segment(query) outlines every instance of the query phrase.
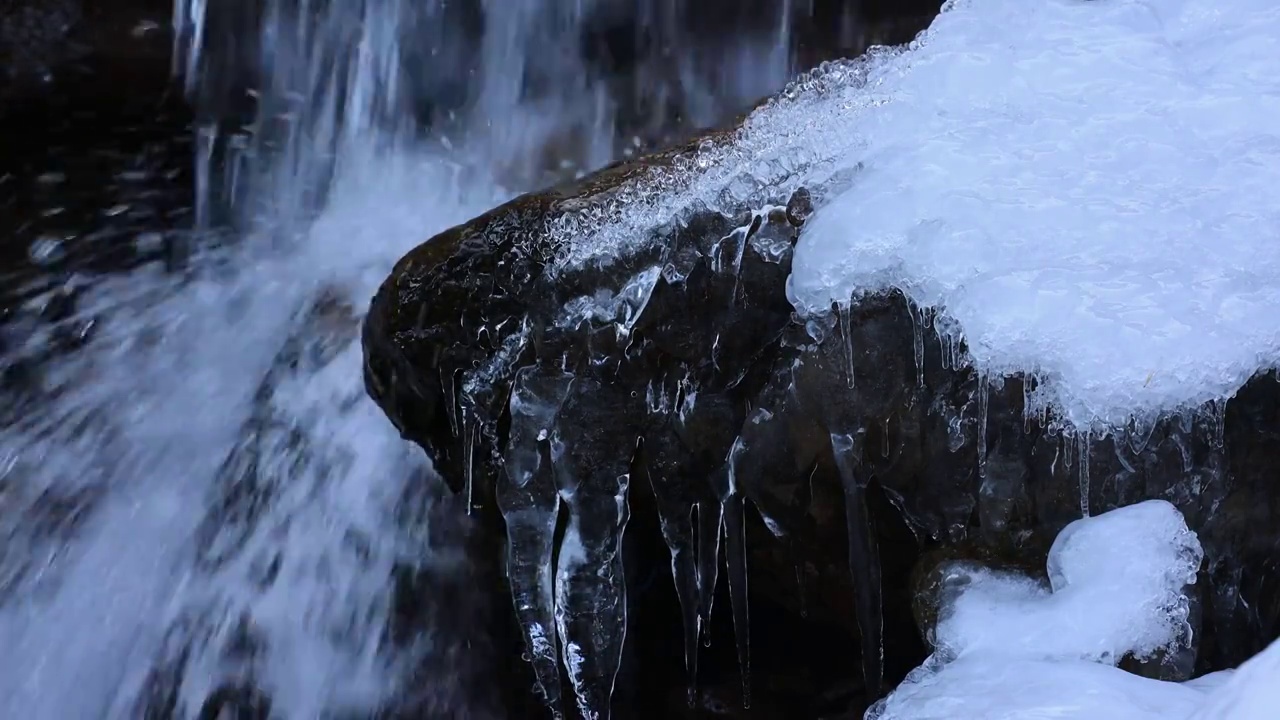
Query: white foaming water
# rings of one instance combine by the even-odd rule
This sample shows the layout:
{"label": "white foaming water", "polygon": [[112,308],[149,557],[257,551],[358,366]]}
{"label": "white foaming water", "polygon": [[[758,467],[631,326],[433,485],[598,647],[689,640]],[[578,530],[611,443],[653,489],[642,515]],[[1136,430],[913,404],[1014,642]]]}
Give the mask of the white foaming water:
{"label": "white foaming water", "polygon": [[1266,0],[1200,0],[1077,2],[1070,0],[954,0],[910,49],[875,52],[866,61],[833,64],[796,84],[754,115],[726,142],[713,142],[634,183],[613,205],[559,221],[565,265],[608,261],[658,226],[701,206],[733,208],[780,198],[802,184],[815,188],[823,201],[798,243],[790,292],[801,310],[820,313],[858,293],[900,287],[919,305],[936,307],[959,323],[976,366],[995,375],[1023,371],[1039,375],[1075,426],[1122,425],[1131,417],[1232,395],[1251,374],[1280,357],[1280,215],[1271,190],[1280,182],[1280,140],[1272,123],[1280,108],[1280,9]]}
{"label": "white foaming water", "polygon": [[[506,196],[480,169],[468,169],[411,142],[403,127],[409,115],[397,106],[398,44],[394,40],[401,7],[332,3],[323,13],[303,4],[304,23],[273,2],[264,33],[279,56],[272,55],[275,85],[261,93],[264,117],[259,128],[267,141],[236,158],[249,173],[231,190],[253,197],[241,208],[253,233],[233,248],[196,258],[194,278],[185,283],[149,268],[125,277],[93,279],[84,312],[100,319],[101,332],[82,350],[52,365],[38,414],[0,436],[6,510],[6,558],[22,571],[5,576],[5,598],[0,606],[0,715],[38,720],[100,720],[139,717],[138,696],[154,666],[179,659],[177,717],[194,717],[208,693],[246,671],[226,658],[242,628],[260,645],[249,680],[272,697],[274,716],[314,719],[329,710],[371,710],[396,690],[399,668],[383,648],[392,562],[455,562],[448,549],[406,535],[394,517],[406,483],[423,465],[363,393],[357,317],[399,256],[435,233],[481,212]],[[304,338],[304,343],[328,341],[338,348],[302,373],[282,367],[281,351],[297,332],[321,334],[306,326],[307,310],[320,295],[337,299],[332,338]],[[210,549],[192,544],[200,526],[248,522],[243,538],[214,570],[192,564]],[[227,481],[272,484],[263,518],[239,519],[236,508],[218,508]],[[50,499],[85,497],[80,524],[58,536],[38,526]],[[191,23],[189,67],[198,67],[205,4],[178,2],[180,23]],[[219,470],[237,452],[261,452],[241,478]],[[280,133],[260,127],[293,111],[295,128]],[[314,222],[318,191],[332,182],[330,199]],[[278,580],[262,581],[264,561]],[[267,157],[270,141],[284,141]]]}
{"label": "white foaming water", "polygon": [[1190,639],[1185,588],[1194,581],[1201,558],[1200,544],[1173,506],[1163,501],[1149,501],[1072,523],[1058,536],[1048,560],[1050,589],[1028,578],[979,570],[968,572],[959,594],[939,611],[938,652],[867,716],[876,720],[1024,720],[1035,718],[1066,720],[1259,720],[1274,717],[1280,653],[1279,641],[1240,668],[1180,684],[1149,679],[1120,670],[1113,665],[1127,652],[1143,658],[1162,648],[1176,648]]}
{"label": "white foaming water", "polygon": [[[390,561],[431,555],[429,549],[398,540],[392,510],[418,461],[366,397],[360,380],[360,353],[354,320],[337,330],[341,350],[310,374],[284,378],[268,395],[269,412],[280,412],[311,447],[305,460],[283,447],[258,474],[283,476],[266,518],[254,527],[233,560],[209,575],[190,569],[192,533],[205,518],[215,476],[261,403],[254,395],[307,305],[320,293],[334,293],[349,308],[361,308],[399,256],[429,235],[485,209],[498,198],[482,190],[458,194],[450,166],[438,158],[400,155],[347,166],[337,185],[342,199],[331,204],[305,242],[287,256],[242,256],[230,277],[214,271],[184,287],[144,274],[102,281],[92,292],[97,302],[108,306],[103,334],[57,372],[63,389],[37,421],[2,438],[4,452],[29,470],[26,479],[64,494],[81,485],[102,494],[74,538],[47,567],[35,569],[0,612],[0,640],[9,652],[0,680],[0,703],[4,716],[42,718],[134,717],[133,694],[157,658],[158,645],[170,623],[194,614],[216,637],[191,660],[181,699],[194,714],[217,674],[219,643],[246,614],[267,644],[259,681],[285,717],[314,717],[328,706],[368,707],[393,688],[387,660],[376,653],[384,618]],[[266,592],[254,591],[249,572],[264,557],[278,556],[280,580]],[[372,540],[365,557],[357,559],[343,543],[354,533]],[[88,431],[71,419],[93,415]]]}

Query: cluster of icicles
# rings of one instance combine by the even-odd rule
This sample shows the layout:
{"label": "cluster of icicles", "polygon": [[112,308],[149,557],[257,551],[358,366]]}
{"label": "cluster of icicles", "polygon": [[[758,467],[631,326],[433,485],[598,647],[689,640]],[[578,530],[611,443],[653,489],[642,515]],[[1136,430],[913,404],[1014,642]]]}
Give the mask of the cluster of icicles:
{"label": "cluster of icicles", "polygon": [[[455,407],[456,433],[463,439],[468,496],[472,488],[472,460],[486,425],[474,394],[487,392],[494,383],[510,382],[508,441],[494,462],[500,468],[496,496],[507,527],[507,565],[516,613],[542,698],[559,718],[564,697],[560,669],[562,663],[583,718],[606,718],[626,636],[627,616],[621,542],[629,518],[628,497],[632,476],[624,463],[610,479],[575,467],[581,422],[559,423],[568,397],[607,397],[605,388],[594,380],[577,377],[564,366],[512,367],[532,335],[525,324],[507,336],[490,361],[464,375]],[[744,495],[736,471],[751,443],[743,433],[734,441],[722,465],[707,478],[711,492],[685,488],[683,478],[647,472],[658,507],[663,538],[670,551],[674,583],[681,608],[690,705],[697,700],[698,642],[707,643],[723,544],[737,652],[742,674],[744,706],[750,703],[750,654]],[[862,636],[863,667],[870,693],[882,685],[883,640],[879,559],[865,497],[867,481],[858,470],[866,428],[832,427],[830,445],[845,495],[852,575]],[[1081,516],[1090,516],[1090,446],[1106,434],[1117,436],[1117,452],[1143,453],[1160,417],[1134,418],[1121,429],[1076,428],[1056,416],[1050,390],[1033,376],[1023,383],[1025,428],[1040,427],[1059,439],[1058,461],[1079,477]],[[619,336],[626,336],[645,307],[660,274],[650,267],[628,280],[617,294],[564,308],[572,316],[615,322]],[[957,371],[973,366],[961,331],[938,310],[911,306],[917,382],[924,388],[926,332],[936,333],[943,369]],[[702,400],[695,382],[686,377],[650,379],[644,399],[649,415],[669,417],[677,428]],[[958,440],[961,423],[977,423],[979,483],[984,482],[989,396],[1003,386],[1004,378],[980,370],[975,400],[949,421]],[[839,307],[828,315],[808,318],[805,331],[814,342],[843,341],[845,382],[853,389],[855,348],[850,344],[852,312]],[[1208,404],[1214,448],[1222,448],[1225,401]],[[758,507],[769,531],[785,540],[788,530]],[[1179,426],[1189,434],[1198,418],[1194,410],[1176,415]],[[747,425],[772,419],[763,405],[747,417]],[[562,512],[568,521],[559,546],[555,537]],[[1002,501],[980,493],[978,503]]]}

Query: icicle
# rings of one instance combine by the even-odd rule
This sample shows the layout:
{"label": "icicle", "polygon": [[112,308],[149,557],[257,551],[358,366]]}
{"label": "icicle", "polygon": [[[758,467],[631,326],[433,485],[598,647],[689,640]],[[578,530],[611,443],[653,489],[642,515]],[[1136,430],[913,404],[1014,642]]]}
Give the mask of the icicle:
{"label": "icicle", "polygon": [[616,479],[617,495],[604,504],[584,497],[581,502],[565,499],[570,511],[570,519],[561,545],[556,577],[556,620],[563,651],[564,666],[575,691],[579,712],[584,720],[601,720],[610,716],[610,704],[626,633],[625,579],[621,554],[621,541],[628,517],[627,496],[629,477],[624,475]]}
{"label": "icicle", "polygon": [[1124,447],[1126,444],[1121,438],[1116,437],[1113,445],[1115,457],[1127,473],[1132,474],[1136,472],[1134,467],[1125,456]]}
{"label": "icicle", "polygon": [[912,320],[914,355],[918,386],[923,388],[925,384],[924,373],[924,357],[923,326],[925,322],[925,310],[908,300],[908,311]]}
{"label": "icicle", "polygon": [[852,334],[852,307],[838,310],[838,317],[842,336],[847,386],[852,390],[855,386],[855,358]]}
{"label": "icicle", "polygon": [[1225,421],[1227,402],[1224,398],[1211,401],[1210,406],[1213,428],[1212,446],[1214,450],[1219,450],[1223,449],[1225,440]]}
{"label": "icicle", "polygon": [[1024,434],[1029,434],[1032,428],[1033,414],[1036,410],[1033,406],[1032,384],[1034,381],[1032,377],[1024,375],[1022,379],[1023,399],[1023,430]]}
{"label": "icicle", "polygon": [[745,537],[744,501],[737,491],[736,460],[746,448],[740,436],[735,441],[721,470],[713,479],[713,489],[720,501],[720,521],[724,529],[726,561],[735,638],[740,668],[744,708],[750,708],[750,668],[748,584]]}
{"label": "icicle", "polygon": [[830,433],[830,440],[836,466],[841,478],[845,496],[850,570],[855,591],[856,615],[861,637],[863,673],[868,695],[874,699],[880,698],[883,675],[883,617],[881,575],[878,551],[866,501],[866,482],[859,477],[857,470],[861,460],[861,446],[862,432],[856,434]]}
{"label": "icicle", "polygon": [[446,405],[446,412],[451,431],[454,437],[458,437],[460,431],[459,424],[459,417],[461,410],[457,398],[456,378],[454,374],[447,374],[442,368],[439,372],[443,398]]}
{"label": "icicle", "polygon": [[1182,435],[1178,433],[1171,433],[1170,437],[1176,444],[1180,454],[1184,474],[1189,474],[1193,468],[1193,458],[1191,452],[1187,447],[1186,438]]}
{"label": "icicle", "polygon": [[718,578],[720,541],[722,526],[721,504],[718,500],[698,503],[698,582],[700,627],[703,645],[709,647],[711,643],[710,624]]}
{"label": "icicle", "polygon": [[685,659],[687,675],[687,699],[689,707],[695,707],[697,696],[698,647],[700,629],[699,616],[700,598],[694,549],[691,545],[678,551],[672,551],[672,570],[682,614]]}
{"label": "icicle", "polygon": [[1134,456],[1140,456],[1146,448],[1155,426],[1154,422],[1149,415],[1140,416],[1135,414],[1129,419],[1124,436],[1124,441]]}
{"label": "icicle", "polygon": [[497,485],[497,501],[506,524],[507,548],[507,568],[516,615],[526,644],[527,656],[532,664],[539,692],[557,718],[562,717],[560,675],[554,613],[553,552],[559,497],[552,474],[547,440],[548,431],[572,380],[568,373],[530,374],[524,371],[515,379],[509,404],[511,423],[503,473]]}
{"label": "icicle", "polygon": [[474,470],[474,460],[476,435],[479,429],[477,421],[470,412],[464,412],[462,421],[465,489],[467,507],[465,512],[470,516],[473,510]]}
{"label": "icicle", "polygon": [[1073,451],[1075,450],[1076,438],[1072,433],[1064,432],[1061,440],[1062,450],[1062,457],[1065,469],[1069,472],[1074,463]]}
{"label": "icicle", "polygon": [[742,702],[744,709],[750,707],[751,699],[750,668],[748,583],[744,513],[744,500],[735,493],[726,498],[722,505],[726,544],[726,552],[728,575],[735,639],[740,667],[742,686]]}
{"label": "icicle", "polygon": [[574,689],[582,720],[609,718],[611,699],[624,645],[627,621],[625,575],[622,556],[622,541],[629,516],[628,495],[630,483],[629,467],[635,450],[634,442],[601,442],[599,433],[583,425],[598,422],[592,409],[599,406],[606,391],[601,383],[577,378],[551,432],[550,454],[559,494],[568,513],[568,521],[559,551],[556,576],[556,619],[565,670]]}
{"label": "icicle", "polygon": [[211,205],[213,194],[211,187],[213,168],[213,157],[218,137],[218,128],[215,123],[201,124],[196,132],[197,146],[195,177],[195,226],[197,230],[207,230],[212,226]]}
{"label": "icicle", "polygon": [[1080,433],[1078,437],[1079,447],[1079,477],[1080,503],[1082,516],[1086,518],[1090,516],[1090,473],[1089,469],[1090,437],[1090,432],[1086,430]]}
{"label": "icicle", "polygon": [[981,371],[978,376],[978,411],[977,430],[978,452],[978,471],[980,484],[985,477],[985,472],[987,452],[987,435],[989,400],[990,391],[987,371]]}

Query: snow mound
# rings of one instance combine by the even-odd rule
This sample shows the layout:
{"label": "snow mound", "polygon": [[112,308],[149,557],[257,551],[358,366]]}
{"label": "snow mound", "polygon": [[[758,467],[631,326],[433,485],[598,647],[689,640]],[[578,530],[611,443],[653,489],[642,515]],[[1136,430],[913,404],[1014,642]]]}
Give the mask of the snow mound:
{"label": "snow mound", "polygon": [[1144,658],[1160,648],[1173,648],[1190,639],[1185,588],[1193,581],[1202,556],[1198,541],[1171,503],[1149,501],[1071,523],[1056,539],[1048,560],[1049,588],[1028,578],[979,570],[951,579],[960,591],[942,611],[937,636],[939,650],[891,695],[867,714],[875,720],[1026,720],[1036,718],[1063,720],[1169,720],[1173,718],[1255,720],[1274,717],[1280,678],[1280,642],[1238,669],[1179,684],[1149,679],[1122,671],[1112,665],[1128,652]]}
{"label": "snow mound", "polygon": [[1185,586],[1194,584],[1202,556],[1201,546],[1175,506],[1155,499],[1070,523],[1057,537],[1047,560],[1050,588],[1016,575],[976,570],[952,607],[944,608],[936,639],[943,654],[959,657],[967,654],[1004,655],[1040,659],[1070,658],[1113,663],[1129,652],[1144,658],[1159,649],[1189,640],[1190,631]]}

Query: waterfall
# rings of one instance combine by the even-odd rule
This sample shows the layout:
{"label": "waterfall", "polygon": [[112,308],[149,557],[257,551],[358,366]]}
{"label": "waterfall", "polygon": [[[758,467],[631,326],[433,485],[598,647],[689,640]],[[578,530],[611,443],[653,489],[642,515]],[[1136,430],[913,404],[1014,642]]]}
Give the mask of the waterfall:
{"label": "waterfall", "polygon": [[[122,275],[92,275],[77,312],[95,327],[79,349],[45,362],[32,404],[7,411],[0,435],[0,600],[0,716],[54,720],[194,716],[213,707],[271,707],[275,717],[306,718],[410,706],[482,716],[483,678],[452,658],[471,630],[464,612],[424,604],[439,616],[402,630],[397,595],[414,584],[467,586],[466,528],[436,491],[426,461],[407,448],[363,392],[356,327],[368,298],[400,254],[519,191],[600,166],[643,143],[631,130],[663,125],[632,107],[635,86],[685,109],[694,124],[710,122],[779,86],[790,70],[785,21],[759,38],[727,41],[722,54],[680,49],[691,37],[673,37],[677,59],[638,63],[626,89],[576,53],[585,25],[625,4],[597,0],[458,3],[441,0],[174,0],[174,71],[196,112],[192,146],[197,188],[190,264],[182,274],[147,265]],[[628,21],[678,29],[678,3],[654,1]],[[46,336],[34,331],[19,350],[39,348]],[[440,673],[425,691],[415,680],[423,671]]]}

